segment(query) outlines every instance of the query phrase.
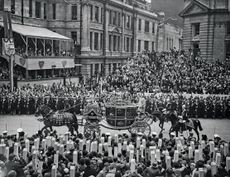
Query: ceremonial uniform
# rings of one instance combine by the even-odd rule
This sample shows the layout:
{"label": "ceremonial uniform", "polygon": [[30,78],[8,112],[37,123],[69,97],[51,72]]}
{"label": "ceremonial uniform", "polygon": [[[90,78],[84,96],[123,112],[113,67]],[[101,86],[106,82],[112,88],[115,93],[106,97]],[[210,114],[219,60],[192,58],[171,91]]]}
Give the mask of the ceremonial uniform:
{"label": "ceremonial uniform", "polygon": [[29,114],[34,114],[36,110],[36,106],[35,99],[33,97],[29,97],[29,106],[28,110]]}

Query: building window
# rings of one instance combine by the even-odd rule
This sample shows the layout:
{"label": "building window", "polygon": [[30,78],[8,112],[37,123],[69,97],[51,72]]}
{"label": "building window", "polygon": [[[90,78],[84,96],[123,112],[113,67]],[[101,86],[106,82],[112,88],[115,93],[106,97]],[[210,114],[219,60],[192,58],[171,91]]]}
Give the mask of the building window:
{"label": "building window", "polygon": [[72,11],[72,20],[77,20],[77,5],[72,5],[71,9]]}
{"label": "building window", "polygon": [[125,16],[127,17],[126,26],[129,30],[130,26],[131,19],[129,15]]}
{"label": "building window", "polygon": [[102,51],[103,47],[103,33],[101,33],[100,36],[100,48]]}
{"label": "building window", "polygon": [[112,35],[109,35],[109,51],[112,51]]}
{"label": "building window", "polygon": [[0,0],[0,11],[4,11],[4,0]]}
{"label": "building window", "polygon": [[15,14],[15,0],[11,0],[11,13],[14,14]]}
{"label": "building window", "polygon": [[117,12],[114,11],[113,14],[113,25],[116,25],[117,23]]}
{"label": "building window", "polygon": [[112,11],[110,9],[109,14],[109,24],[112,24]]}
{"label": "building window", "polygon": [[92,44],[93,46],[92,42],[93,34],[94,33],[90,32],[90,50],[94,50],[91,48],[93,47]]}
{"label": "building window", "polygon": [[90,76],[93,76],[93,64],[90,64]]}
{"label": "building window", "polygon": [[71,38],[73,39],[74,43],[75,45],[77,41],[77,32],[76,31],[72,31],[71,34]]}
{"label": "building window", "polygon": [[101,23],[103,23],[104,13],[104,9],[102,7],[101,9]]}
{"label": "building window", "polygon": [[99,22],[99,7],[95,6],[95,21],[98,22]]}
{"label": "building window", "polygon": [[227,31],[226,29],[227,35],[230,35],[230,21],[228,21],[227,24]]}
{"label": "building window", "polygon": [[152,52],[156,51],[155,50],[155,42],[153,40],[152,45]]}
{"label": "building window", "polygon": [[149,41],[144,41],[144,48],[146,51],[149,50]]}
{"label": "building window", "polygon": [[141,31],[142,24],[142,20],[140,18],[139,21],[138,30]]}
{"label": "building window", "polygon": [[99,72],[99,64],[97,62],[95,65],[95,74],[96,76]]}
{"label": "building window", "polygon": [[93,7],[94,6],[90,5],[90,20],[93,21]]}
{"label": "building window", "polygon": [[152,33],[155,34],[155,23],[153,21],[152,26]]}
{"label": "building window", "polygon": [[200,34],[200,23],[197,23],[193,25],[194,27],[194,36],[196,36]]}
{"label": "building window", "polygon": [[118,39],[117,50],[120,51],[120,36],[118,36]]}
{"label": "building window", "polygon": [[130,40],[127,36],[126,41],[126,52],[129,52],[130,50]]}
{"label": "building window", "polygon": [[41,2],[35,2],[35,17],[37,18],[41,18]]}
{"label": "building window", "polygon": [[149,21],[145,21],[145,32],[149,32]]}
{"label": "building window", "polygon": [[122,13],[118,12],[118,26],[121,26],[121,14]]}
{"label": "building window", "polygon": [[53,19],[56,19],[56,4],[52,4],[53,14]]}
{"label": "building window", "polygon": [[47,19],[47,7],[45,2],[44,4],[44,12],[43,16],[44,14],[44,19]]}
{"label": "building window", "polygon": [[99,39],[98,41],[99,36],[98,33],[95,32],[94,35],[94,50],[98,50],[99,49],[98,44]]}
{"label": "building window", "polygon": [[113,51],[117,51],[117,36],[114,35],[113,38]]}
{"label": "building window", "polygon": [[32,2],[32,0],[29,0],[29,17],[32,17],[33,12],[32,11],[33,7]]}
{"label": "building window", "polygon": [[141,52],[141,40],[138,40],[138,52]]}

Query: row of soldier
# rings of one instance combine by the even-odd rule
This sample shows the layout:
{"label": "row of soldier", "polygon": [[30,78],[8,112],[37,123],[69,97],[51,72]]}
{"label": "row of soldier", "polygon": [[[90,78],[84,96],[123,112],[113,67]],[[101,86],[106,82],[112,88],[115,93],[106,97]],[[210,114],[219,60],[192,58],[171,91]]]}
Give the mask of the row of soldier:
{"label": "row of soldier", "polygon": [[[10,114],[14,115],[29,114],[34,114],[38,106],[43,104],[48,106],[53,110],[66,110],[70,108],[77,109],[74,111],[79,112],[80,108],[76,108],[78,107],[80,107],[81,99],[78,97],[41,97],[35,96],[37,97],[32,96],[28,97],[30,96],[25,97],[22,95],[14,96],[10,97],[6,96],[1,96],[0,94],[0,114]],[[75,107],[76,104],[78,106],[76,107]]]}
{"label": "row of soldier", "polygon": [[[230,118],[230,99],[226,97],[212,97],[214,96],[206,97],[193,97],[187,98],[183,96],[176,97],[176,95],[172,96],[166,95],[168,96],[163,96],[147,97],[146,106],[146,111],[151,112],[158,110],[162,111],[162,109],[177,111],[178,114],[181,114],[183,109],[185,108],[189,117],[195,118]],[[80,111],[84,105],[84,101],[85,97],[83,93],[80,98],[79,96],[71,97],[71,95],[67,95],[64,97],[57,97],[45,96],[47,97],[39,96],[25,96],[21,94],[19,95],[8,96],[0,94],[0,114],[18,114],[16,115],[25,114],[34,114],[36,109],[39,105],[44,104],[48,106],[53,110],[68,110],[69,108],[73,108],[75,112],[80,113]],[[133,97],[138,97],[137,95],[133,95]],[[136,98],[132,100],[139,100]]]}
{"label": "row of soldier", "polygon": [[150,113],[155,111],[158,110],[162,111],[164,109],[173,112],[175,111],[178,115],[182,115],[185,111],[187,115],[186,116],[190,118],[230,118],[230,98],[224,97],[216,97],[212,96],[208,97],[190,97],[188,98],[184,96],[170,95],[172,96],[166,95],[163,96],[156,96],[147,98],[146,105],[146,111]]}

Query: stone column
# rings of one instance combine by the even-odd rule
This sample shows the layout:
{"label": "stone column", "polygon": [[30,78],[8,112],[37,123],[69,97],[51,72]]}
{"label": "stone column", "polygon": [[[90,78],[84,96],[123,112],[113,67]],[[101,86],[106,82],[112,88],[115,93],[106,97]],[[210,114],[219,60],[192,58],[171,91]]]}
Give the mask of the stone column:
{"label": "stone column", "polygon": [[121,57],[123,52],[124,52],[124,47],[125,43],[124,40],[125,42],[124,35],[124,21],[125,15],[124,17],[124,12],[122,9],[121,19],[122,17],[121,22],[121,40],[120,44],[121,48]]}
{"label": "stone column", "polygon": [[96,33],[92,32],[92,50],[96,50],[94,48],[95,38],[95,34]]}
{"label": "stone column", "polygon": [[89,16],[90,12],[89,11],[89,7],[87,3],[83,2],[82,5],[82,35],[81,33],[82,37],[82,44],[81,42],[82,46],[81,47],[82,55],[88,55],[90,50],[89,43],[89,19],[90,21]]}
{"label": "stone column", "polygon": [[108,46],[109,48],[109,36],[108,27],[109,23],[108,25],[109,21],[109,11],[106,7],[105,11],[105,15],[104,22],[105,23],[104,28],[104,34],[105,32],[104,37],[104,47],[106,52],[110,51],[109,50]]}

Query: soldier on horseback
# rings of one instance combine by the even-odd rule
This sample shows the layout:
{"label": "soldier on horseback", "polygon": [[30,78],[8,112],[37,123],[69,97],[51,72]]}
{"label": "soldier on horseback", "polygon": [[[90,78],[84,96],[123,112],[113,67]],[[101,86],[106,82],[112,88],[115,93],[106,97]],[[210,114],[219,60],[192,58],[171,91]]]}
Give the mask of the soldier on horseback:
{"label": "soldier on horseback", "polygon": [[179,115],[178,117],[180,129],[181,134],[187,127],[194,128],[193,122],[190,120],[189,120],[188,116],[188,112],[186,108],[186,105],[182,105],[182,115]]}

